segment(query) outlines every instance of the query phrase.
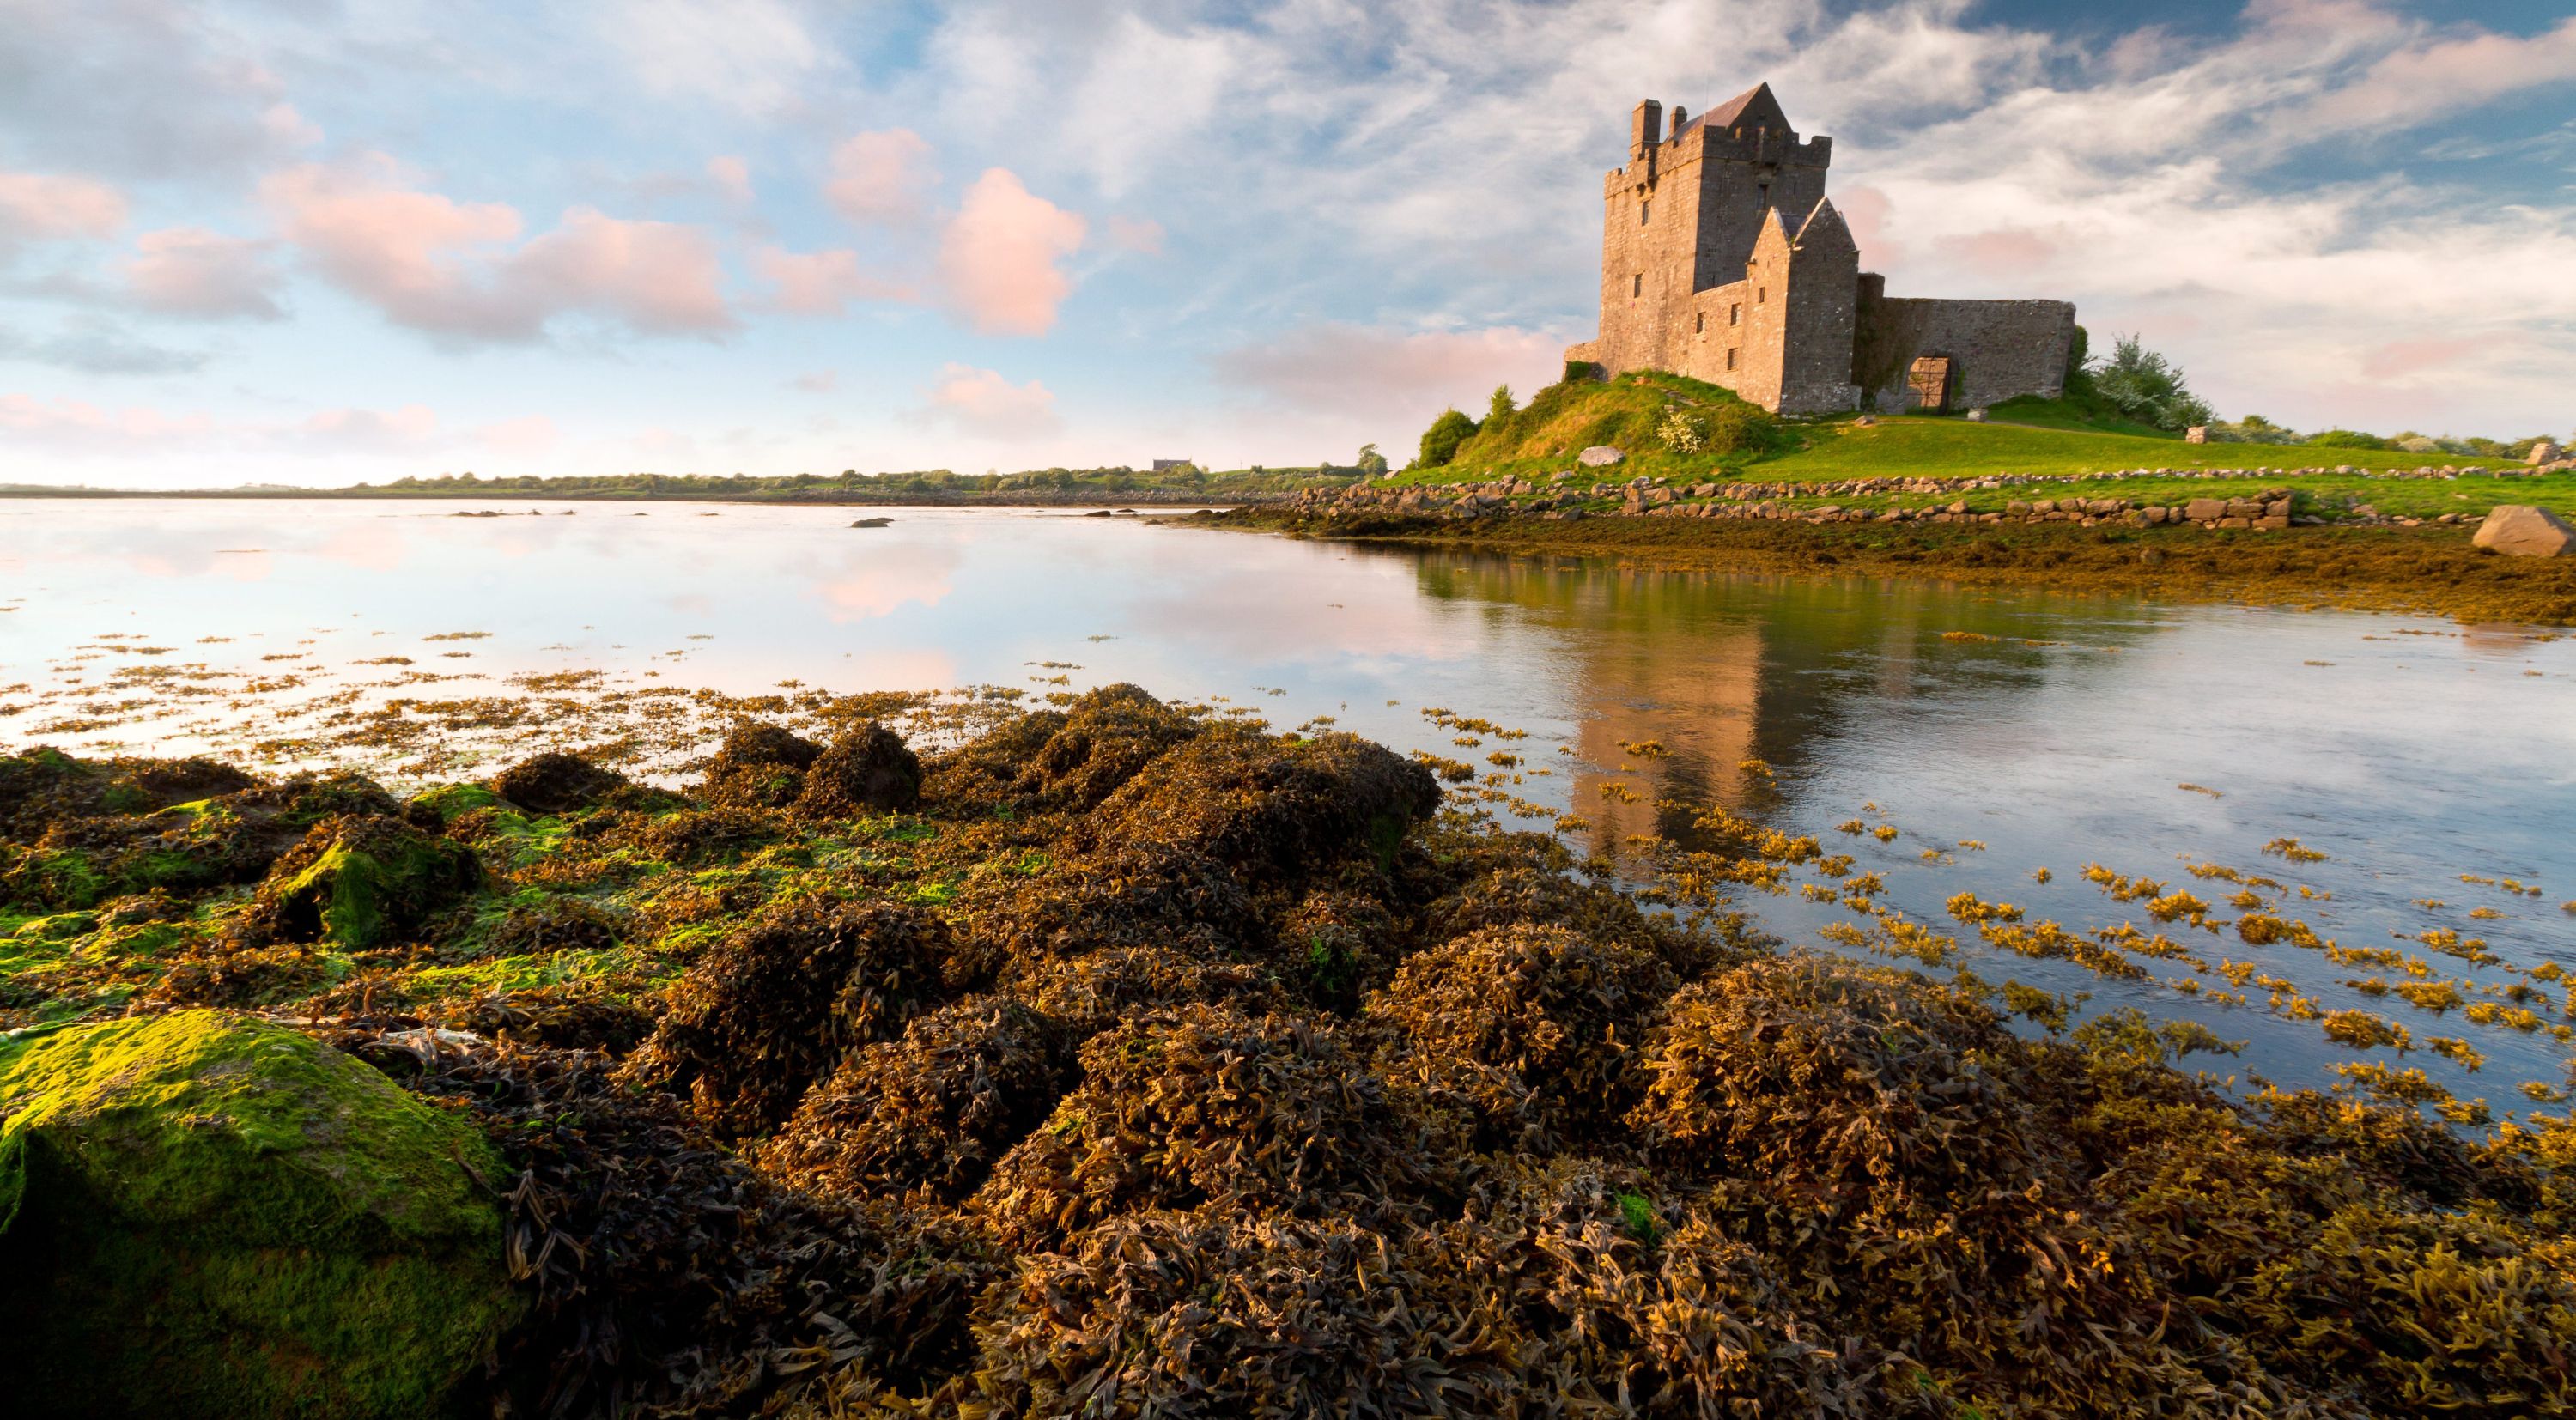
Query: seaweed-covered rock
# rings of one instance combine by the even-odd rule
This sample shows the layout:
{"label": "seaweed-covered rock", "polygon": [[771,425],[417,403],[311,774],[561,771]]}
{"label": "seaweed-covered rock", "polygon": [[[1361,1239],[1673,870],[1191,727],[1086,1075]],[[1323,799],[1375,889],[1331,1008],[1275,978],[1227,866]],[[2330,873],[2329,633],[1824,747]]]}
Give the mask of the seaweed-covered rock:
{"label": "seaweed-covered rock", "polygon": [[1254,1017],[1285,1011],[1291,1004],[1276,975],[1256,963],[1219,961],[1167,947],[1126,945],[1019,964],[999,983],[1077,1040],[1084,1039],[1125,1019],[1158,1010],[1186,1005],[1221,1005]]}
{"label": "seaweed-covered rock", "polygon": [[1028,878],[993,876],[969,886],[959,900],[978,954],[998,962],[1032,963],[1055,956],[1126,946],[1164,946],[1214,961],[1260,953],[1270,941],[1270,931],[1242,882],[1218,863],[1185,848],[1159,845],[1080,856]]}
{"label": "seaweed-covered rock", "polygon": [[272,938],[292,942],[328,942],[350,951],[370,948],[418,931],[434,916],[472,892],[482,881],[481,863],[466,846],[427,835],[400,819],[379,815],[349,815],[318,822],[300,843],[277,861],[259,889],[255,921]]}
{"label": "seaweed-covered rock", "polygon": [[806,773],[823,753],[823,748],[778,725],[747,721],[728,732],[708,767],[705,778],[693,791],[697,798],[721,807],[755,809],[778,809],[794,803],[804,788]]}
{"label": "seaweed-covered rock", "polygon": [[1260,883],[1302,882],[1321,863],[1363,854],[1390,865],[1407,831],[1439,807],[1439,788],[1428,768],[1354,736],[1336,733],[1302,741],[1274,739],[1238,729],[1206,732],[1159,759],[1154,775],[1132,780],[1091,814],[1086,833],[1101,845],[1184,847]]}
{"label": "seaweed-covered rock", "polygon": [[898,1034],[913,1015],[935,1002],[950,944],[945,924],[916,908],[806,897],[766,909],[705,955],[669,993],[661,1026],[630,1062],[633,1078],[690,1093],[703,1119],[726,1133],[756,1134],[785,1120],[805,1093],[847,1050]]}
{"label": "seaweed-covered rock", "polygon": [[256,1020],[195,1010],[63,1029],[0,1044],[0,1364],[19,1414],[196,1416],[295,1414],[414,1416],[438,1412],[520,1309],[505,1272],[497,1161],[473,1130],[405,1093],[370,1066],[301,1035]]}
{"label": "seaweed-covered rock", "polygon": [[541,815],[559,814],[596,807],[630,783],[624,776],[570,753],[547,751],[513,765],[486,781],[493,793],[522,808]]}
{"label": "seaweed-covered rock", "polygon": [[1636,1090],[1632,1062],[1643,1035],[1642,1025],[1677,984],[1658,958],[1637,947],[1617,942],[1595,943],[1560,927],[1523,926],[1482,931],[1415,955],[1404,963],[1392,984],[1371,1002],[1372,1013],[1399,1024],[1423,1054],[1512,1071],[1527,1085],[1547,1121],[1558,1131],[1588,1132],[1611,1127]]}
{"label": "seaweed-covered rock", "polygon": [[1126,1417],[1500,1415],[1518,1413],[1533,1399],[1519,1391],[1519,1328],[1487,1277],[1457,1268],[1409,1243],[1343,1219],[1227,1218],[1162,1213],[1110,1220],[1079,1234],[1067,1248],[1025,1262],[1016,1285],[994,1290],[978,1310],[979,1389],[1000,1414]]}
{"label": "seaweed-covered rock", "polygon": [[1147,1016],[1093,1037],[1079,1051],[1083,1087],[1062,1099],[1047,1122],[1008,1155],[972,1202],[1023,1248],[1039,1248],[1105,1217],[1155,1208],[1254,1208],[1379,1219],[1403,1216],[1436,1189],[1450,1152],[1424,1115],[1406,1107],[1332,1031],[1291,1017],[1251,1018],[1222,1008],[1190,1006]]}
{"label": "seaweed-covered rock", "polygon": [[1006,998],[982,997],[957,1002],[913,1021],[900,1039],[865,1046],[811,1092],[778,1136],[761,1151],[763,1166],[811,1191],[866,1196],[919,1188],[950,1202],[980,1185],[996,1160],[1054,1108],[1067,1054],[1048,1025],[1028,1008]]}
{"label": "seaweed-covered rock", "polygon": [[1061,711],[1039,711],[1015,719],[929,763],[928,794],[938,802],[984,806],[1003,803],[1051,811],[1087,811],[1134,778],[1149,762],[1199,733],[1202,722],[1168,706],[1132,684],[1118,683],[1080,695]]}
{"label": "seaweed-covered rock", "polygon": [[793,808],[806,818],[835,819],[914,808],[920,802],[922,771],[918,758],[897,733],[871,721],[839,737],[810,764]]}
{"label": "seaweed-covered rock", "polygon": [[67,819],[150,813],[175,804],[237,792],[257,782],[239,768],[200,758],[173,760],[122,758],[110,761],[84,761],[50,748],[36,748],[19,755],[0,756],[0,837],[33,842],[53,823]]}

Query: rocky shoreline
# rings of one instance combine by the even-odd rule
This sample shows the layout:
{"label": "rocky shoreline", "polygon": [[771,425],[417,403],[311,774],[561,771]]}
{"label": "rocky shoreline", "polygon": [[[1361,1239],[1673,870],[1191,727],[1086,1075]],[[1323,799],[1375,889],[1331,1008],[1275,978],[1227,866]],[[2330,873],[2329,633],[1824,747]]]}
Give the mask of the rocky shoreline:
{"label": "rocky shoreline", "polygon": [[[0,757],[0,1186],[0,1335],[17,1400],[38,1413],[884,1417],[1831,1413],[1885,1415],[2558,1413],[2575,1404],[2576,1282],[2563,1265],[2576,1199],[2565,1120],[2476,1140],[2359,1093],[2222,1093],[2181,1065],[2216,1039],[2124,1012],[2015,1031],[1979,986],[1781,950],[1724,912],[1651,913],[1541,837],[1447,813],[1429,769],[1346,734],[1271,736],[1113,685],[925,755],[874,723],[820,745],[771,725],[738,726],[685,794],[646,787],[563,753],[401,799],[355,775],[265,781],[207,762]],[[1667,864],[1675,892],[1722,910],[1723,886],[1851,863],[1712,809]]]}
{"label": "rocky shoreline", "polygon": [[[2132,469],[2079,475],[1999,474],[1959,477],[1865,478],[1802,482],[1692,481],[1643,476],[1623,483],[1585,482],[1586,470],[1569,470],[1546,479],[1515,478],[1395,487],[1358,484],[1338,490],[1308,489],[1285,501],[1289,511],[1322,518],[1387,513],[1454,519],[1518,516],[1570,522],[1587,517],[1691,517],[1818,523],[2073,523],[2088,527],[2115,521],[2138,527],[2183,526],[2267,530],[2323,525],[2414,527],[2476,520],[2454,512],[2423,518],[2384,513],[2359,499],[2329,501],[2282,482],[2252,492],[2159,503],[2111,495],[2006,501],[2001,508],[1974,508],[1961,496],[2038,485],[2138,481],[2296,479],[2306,476],[2363,476],[2351,466],[2240,470]],[[2400,480],[2513,479],[2576,469],[2576,463],[2555,462],[2526,468],[2435,466],[2367,476]],[[1884,498],[1953,495],[1948,503],[1879,507],[1802,504],[1791,500]]]}

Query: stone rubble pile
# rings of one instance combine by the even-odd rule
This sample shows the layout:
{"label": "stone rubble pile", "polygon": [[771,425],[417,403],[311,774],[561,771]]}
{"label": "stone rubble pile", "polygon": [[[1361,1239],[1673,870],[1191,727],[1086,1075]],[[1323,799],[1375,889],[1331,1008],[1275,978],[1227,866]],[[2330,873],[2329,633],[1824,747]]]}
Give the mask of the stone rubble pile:
{"label": "stone rubble pile", "polygon": [[[1572,469],[1535,479],[1525,476],[1437,486],[1310,488],[1295,496],[1289,507],[1302,515],[1330,517],[1385,513],[1454,519],[1519,516],[1569,521],[1589,516],[1648,516],[1825,522],[2035,523],[2060,522],[2270,530],[2325,523],[2413,527],[2429,519],[2383,514],[2367,502],[2294,511],[2292,488],[2272,485],[2254,494],[2194,498],[2174,505],[2112,496],[2007,501],[2001,510],[1971,507],[1965,498],[1919,507],[1879,508],[1802,504],[1792,500],[1975,493],[2039,484],[2100,483],[2147,479],[2280,478],[2362,472],[2345,465],[2288,469],[2133,469],[2070,475],[2005,473],[1962,477],[1870,477],[1839,480],[1760,482],[1706,480],[1682,484],[1643,475],[1623,483],[1582,482],[1586,470]],[[2576,460],[2524,467],[2446,466],[2369,473],[2368,477],[2396,479],[2516,478],[2576,468]],[[2475,514],[2446,513],[2430,520],[2445,525],[2477,521]]]}

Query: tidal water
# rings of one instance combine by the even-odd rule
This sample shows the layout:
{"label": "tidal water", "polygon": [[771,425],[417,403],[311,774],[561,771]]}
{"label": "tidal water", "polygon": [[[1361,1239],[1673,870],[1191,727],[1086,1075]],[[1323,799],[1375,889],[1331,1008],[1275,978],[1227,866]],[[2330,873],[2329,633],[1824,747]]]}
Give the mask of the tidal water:
{"label": "tidal water", "polygon": [[[1281,730],[1315,721],[1493,769],[1488,754],[1519,755],[1514,794],[1589,821],[1572,836],[1614,854],[1632,832],[1687,829],[1682,803],[1715,802],[1851,854],[1887,882],[1880,901],[1960,938],[1977,973],[2200,1022],[2252,1048],[2214,1067],[2315,1084],[2352,1052],[2225,976],[2224,961],[2284,980],[2324,1009],[2366,1008],[2428,1038],[2463,1037],[2487,1058],[2475,1074],[2427,1050],[2370,1052],[2510,1112],[2530,1107],[2517,1082],[2565,1083],[2566,984],[2523,974],[2550,962],[2575,972],[2576,638],[2394,617],[2183,605],[1889,581],[1636,571],[1596,562],[1340,546],[1059,512],[574,504],[492,505],[508,517],[459,517],[473,504],[0,500],[0,745],[52,744],[79,753],[215,753],[267,768],[353,756],[309,732],[393,694],[505,694],[528,678],[596,671],[593,683],[762,693],[788,683],[838,692],[1005,684],[1040,693],[1132,680],[1167,698],[1250,707]],[[2233,884],[2191,877],[2187,863],[2216,863],[2281,882],[2269,909],[2347,947],[2390,947],[2539,1029],[2424,1010],[2343,984],[2404,972],[2150,920],[2081,877],[2089,863],[2194,890],[2231,921]],[[1987,950],[1942,905],[1963,890],[2084,932],[2131,921],[2185,943],[2214,969],[2153,962],[2147,983]],[[1801,943],[1850,912],[1788,892],[1746,904],[1775,933]],[[466,753],[504,761],[549,739],[546,725],[519,722]],[[2475,967],[2424,942],[2444,930],[2484,941],[2504,966]],[[1460,736],[1425,710],[1479,717],[1527,737]],[[2324,858],[2292,862],[2264,849],[2286,837]],[[1894,838],[1836,832],[1854,818]]]}

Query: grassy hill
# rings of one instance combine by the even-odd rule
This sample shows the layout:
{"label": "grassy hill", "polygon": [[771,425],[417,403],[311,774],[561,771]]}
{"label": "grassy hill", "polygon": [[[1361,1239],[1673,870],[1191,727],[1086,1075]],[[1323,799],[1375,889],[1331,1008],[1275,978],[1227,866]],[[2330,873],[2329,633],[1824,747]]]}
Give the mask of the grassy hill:
{"label": "grassy hill", "polygon": [[[2503,460],[2303,445],[2220,443],[2198,445],[2064,401],[2019,399],[1997,406],[1989,423],[1974,423],[1957,416],[1878,416],[1867,426],[1848,416],[1819,420],[1773,420],[1724,389],[1679,376],[1639,371],[1607,383],[1586,380],[1551,385],[1514,413],[1487,420],[1444,467],[1408,470],[1402,481],[1440,483],[1562,471],[1582,448],[1603,443],[1628,452],[1619,477],[1809,481],[1916,475],[1969,476],[1987,473],[2074,474],[2134,468],[2248,469],[2348,465],[2365,471],[2472,462],[2501,467]],[[1741,446],[1684,455],[1665,449],[1659,431],[1668,413],[1678,407],[1754,430]]]}

